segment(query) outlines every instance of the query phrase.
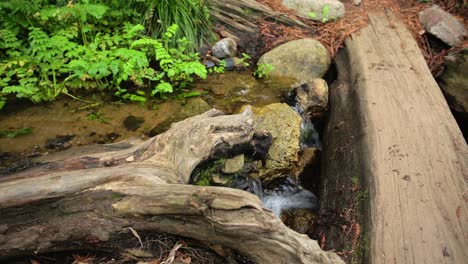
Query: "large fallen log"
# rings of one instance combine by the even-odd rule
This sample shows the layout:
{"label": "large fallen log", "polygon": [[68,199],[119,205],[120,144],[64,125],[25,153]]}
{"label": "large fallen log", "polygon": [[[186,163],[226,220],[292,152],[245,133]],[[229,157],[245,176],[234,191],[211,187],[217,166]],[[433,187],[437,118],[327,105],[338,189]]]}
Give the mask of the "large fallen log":
{"label": "large fallen log", "polygon": [[[349,217],[350,205],[358,194],[369,194],[369,201],[364,206],[368,234],[362,235],[363,225],[351,237],[361,235],[361,247],[368,250],[368,262],[373,263],[465,263],[468,258],[468,195],[467,190],[468,164],[468,152],[467,145],[436,82],[433,78],[415,41],[403,24],[391,13],[369,14],[370,24],[346,40],[346,49],[337,58],[339,80],[330,90],[331,115],[325,134],[325,160],[324,191],[322,197],[322,212],[336,212],[344,218]],[[341,226],[330,230],[327,237],[331,248],[346,247],[346,242],[335,240],[344,234]],[[356,187],[359,177],[364,184]]]}
{"label": "large fallen log", "polygon": [[169,131],[143,142],[133,141],[101,147],[96,150],[77,151],[78,155],[60,155],[32,169],[0,178],[0,261],[17,256],[91,248],[96,251],[112,249],[119,241],[119,235],[123,232],[161,232],[193,238],[204,243],[216,245],[239,252],[257,263],[339,263],[343,262],[333,253],[322,251],[316,242],[289,229],[269,211],[262,208],[260,200],[254,195],[240,190],[216,187],[203,187],[187,185],[192,171],[199,163],[223,153],[237,151],[250,142],[254,133],[252,114],[249,107],[244,113],[227,117],[215,109],[174,124]]}

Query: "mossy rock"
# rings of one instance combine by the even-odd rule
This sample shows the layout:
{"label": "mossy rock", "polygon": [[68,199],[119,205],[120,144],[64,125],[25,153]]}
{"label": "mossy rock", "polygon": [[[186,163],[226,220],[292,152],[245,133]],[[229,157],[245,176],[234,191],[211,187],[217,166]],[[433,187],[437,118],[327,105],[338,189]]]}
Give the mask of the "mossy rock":
{"label": "mossy rock", "polygon": [[254,129],[260,131],[267,131],[271,133],[272,137],[272,144],[268,152],[268,158],[263,166],[259,167],[258,176],[262,182],[270,181],[276,178],[288,176],[294,166],[299,161],[298,154],[300,147],[300,136],[301,116],[288,105],[284,103],[274,103],[261,107],[251,107],[254,114]]}

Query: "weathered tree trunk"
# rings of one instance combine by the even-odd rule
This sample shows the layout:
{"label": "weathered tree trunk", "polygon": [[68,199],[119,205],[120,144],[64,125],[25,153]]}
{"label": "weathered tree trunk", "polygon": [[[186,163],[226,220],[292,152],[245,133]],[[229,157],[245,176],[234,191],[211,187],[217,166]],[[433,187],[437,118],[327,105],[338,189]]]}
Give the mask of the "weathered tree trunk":
{"label": "weathered tree trunk", "polygon": [[169,131],[143,142],[133,141],[100,147],[100,151],[86,151],[77,156],[61,155],[35,168],[0,179],[0,260],[17,256],[88,248],[107,249],[106,245],[116,244],[120,233],[135,230],[139,233],[158,231],[193,238],[206,243],[217,244],[223,247],[235,250],[249,257],[257,263],[342,263],[335,254],[321,251],[316,242],[287,228],[269,211],[262,209],[260,200],[254,195],[240,190],[226,188],[185,185],[189,180],[192,171],[199,163],[219,154],[229,152],[249,143],[254,132],[252,114],[249,107],[243,114],[227,116],[216,110],[211,110],[205,113],[174,124]]}
{"label": "weathered tree trunk", "polygon": [[238,32],[247,32],[254,33],[258,31],[256,23],[263,19],[270,19],[291,26],[299,26],[308,28],[309,26],[296,19],[292,18],[286,14],[279,12],[275,12],[268,7],[254,0],[239,0],[235,1],[225,0],[211,0],[210,13],[217,21],[221,22],[232,29],[234,34]]}
{"label": "weathered tree trunk", "polygon": [[[350,198],[368,193],[367,212],[368,235],[361,235],[361,246],[370,250],[368,256],[370,263],[464,263],[468,258],[468,197],[467,188],[468,166],[468,152],[467,145],[438,86],[432,76],[416,43],[404,25],[391,13],[370,14],[370,25],[346,39],[346,52],[338,56],[337,63],[340,79],[330,90],[331,115],[326,132],[324,190],[322,197],[322,212],[335,212],[345,218],[349,216],[346,207],[357,209],[353,202],[365,202]],[[328,241],[335,239],[343,230],[339,227],[329,231]],[[338,242],[329,246],[337,248],[344,246]],[[357,185],[359,177],[363,185]]]}

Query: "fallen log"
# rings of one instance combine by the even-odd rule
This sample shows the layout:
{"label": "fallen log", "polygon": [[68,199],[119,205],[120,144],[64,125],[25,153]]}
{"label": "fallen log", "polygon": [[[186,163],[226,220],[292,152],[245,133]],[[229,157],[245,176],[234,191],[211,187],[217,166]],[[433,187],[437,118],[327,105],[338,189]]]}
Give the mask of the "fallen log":
{"label": "fallen log", "polygon": [[[339,250],[353,247],[359,237],[361,249],[354,248],[354,254],[366,252],[369,263],[464,263],[468,257],[468,197],[467,188],[468,166],[468,147],[452,115],[440,89],[432,76],[416,43],[408,30],[392,13],[369,14],[370,25],[346,39],[346,48],[337,56],[336,63],[340,79],[330,88],[330,99],[331,113],[325,134],[323,188],[321,213],[333,212],[351,225],[360,221],[360,228],[345,227],[352,235],[344,236],[343,226],[332,227],[326,232],[330,247]],[[356,210],[355,220],[349,216]]]}
{"label": "fallen log", "polygon": [[207,244],[212,244],[237,251],[257,263],[343,263],[334,253],[322,251],[316,242],[289,229],[269,211],[262,208],[260,200],[254,195],[240,190],[217,187],[203,187],[187,185],[192,171],[198,164],[222,153],[237,151],[250,142],[254,133],[252,114],[249,107],[243,114],[227,116],[216,110],[211,110],[205,113],[174,124],[170,130],[144,142],[132,141],[77,152],[73,155],[59,155],[32,169],[0,178],[0,260],[26,255],[84,249],[108,250],[118,243],[121,232],[162,232],[192,238]]}

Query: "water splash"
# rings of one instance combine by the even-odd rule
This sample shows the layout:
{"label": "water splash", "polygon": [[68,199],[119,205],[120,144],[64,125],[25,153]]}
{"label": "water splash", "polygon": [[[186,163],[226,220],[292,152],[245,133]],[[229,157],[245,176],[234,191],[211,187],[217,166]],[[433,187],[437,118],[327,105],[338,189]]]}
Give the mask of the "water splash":
{"label": "water splash", "polygon": [[322,149],[322,146],[319,134],[308,116],[303,110],[300,106],[297,105],[292,107],[295,111],[299,113],[301,117],[301,148],[310,147],[314,147],[320,150]]}
{"label": "water splash", "polygon": [[302,188],[302,187],[289,178],[288,178],[278,187],[271,190],[263,190],[261,183],[258,179],[250,179],[249,184],[250,185],[248,190],[252,193],[257,195],[261,200],[264,207],[270,210],[278,217],[280,217],[282,212],[293,209],[316,209],[318,206],[318,198],[311,192]]}

